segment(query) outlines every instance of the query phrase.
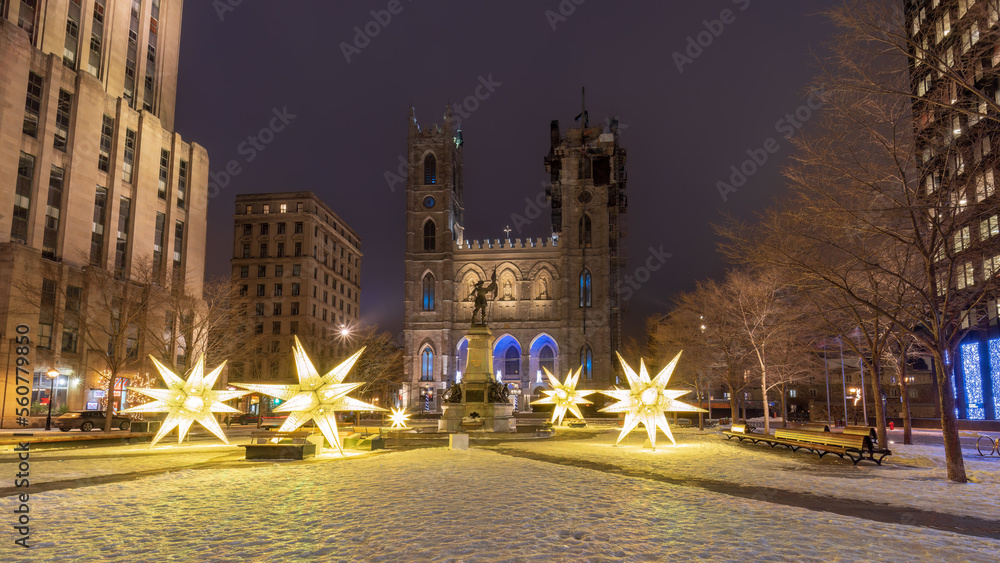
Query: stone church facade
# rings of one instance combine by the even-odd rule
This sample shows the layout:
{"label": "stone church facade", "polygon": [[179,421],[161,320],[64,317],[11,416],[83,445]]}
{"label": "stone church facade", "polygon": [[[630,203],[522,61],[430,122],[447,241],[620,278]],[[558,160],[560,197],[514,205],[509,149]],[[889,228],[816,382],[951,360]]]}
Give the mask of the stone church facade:
{"label": "stone church facade", "polygon": [[548,385],[541,368],[545,367],[562,379],[570,369],[583,368],[580,388],[609,389],[618,382],[620,370],[613,356],[620,343],[621,322],[620,273],[624,266],[625,150],[619,144],[617,121],[606,127],[588,127],[584,111],[581,126],[561,134],[557,120],[550,123],[551,148],[544,160],[552,185],[547,190],[553,236],[543,239],[465,240],[464,231],[463,142],[448,109],[441,125],[420,126],[412,112],[409,118],[405,276],[403,404],[413,410],[440,410],[443,395],[451,384],[460,380],[466,359],[475,283],[482,280],[488,286],[495,271],[497,287],[496,297],[488,307],[488,322],[493,334],[493,371],[512,391],[521,408]]}

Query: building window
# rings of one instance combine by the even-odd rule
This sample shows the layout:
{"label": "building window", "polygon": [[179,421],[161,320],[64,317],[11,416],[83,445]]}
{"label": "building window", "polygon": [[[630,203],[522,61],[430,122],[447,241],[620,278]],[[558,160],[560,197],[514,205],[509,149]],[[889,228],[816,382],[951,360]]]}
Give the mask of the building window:
{"label": "building window", "polygon": [[580,276],[580,307],[592,307],[592,276],[588,269],[584,269]]}
{"label": "building window", "polygon": [[277,223],[277,234],[280,235],[285,234],[286,228],[286,223],[282,222],[278,222],[280,223]]}
{"label": "building window", "polygon": [[262,316],[264,315],[264,311],[265,305],[264,303],[256,303],[255,306],[255,315],[258,316]]}
{"label": "building window", "polygon": [[300,295],[300,284],[298,283],[292,283],[291,286],[291,295],[295,296]]}
{"label": "building window", "polygon": [[19,242],[26,243],[28,235],[28,223],[30,208],[35,160],[34,156],[21,152],[18,167],[14,201],[11,235],[11,240]]}
{"label": "building window", "polygon": [[301,265],[295,263],[292,267],[292,275],[293,277],[297,277],[301,276]]}
{"label": "building window", "polygon": [[302,202],[297,202],[296,205],[296,212],[303,212],[304,207]]}
{"label": "building window", "polygon": [[261,243],[259,249],[260,247],[259,257],[264,258],[268,257],[268,247],[267,243]]}
{"label": "building window", "polygon": [[273,294],[276,298],[283,295],[283,284],[278,283],[280,284],[274,284]]}
{"label": "building window", "polygon": [[299,302],[291,302],[290,307],[290,314],[293,315],[298,315],[299,313]]}
{"label": "building window", "polygon": [[55,149],[65,152],[67,143],[70,121],[70,115],[72,104],[72,95],[64,90],[60,89],[56,115],[54,143],[53,145]]}
{"label": "building window", "polygon": [[34,31],[36,16],[36,4],[37,0],[21,0],[20,7],[17,20],[18,26],[25,30],[28,34],[30,43],[34,43]]}
{"label": "building window", "polygon": [[274,276],[277,277],[282,277],[283,275],[283,265],[279,264],[280,265],[275,265],[274,270]]}
{"label": "building window", "polygon": [[282,304],[280,303],[274,303],[273,306],[273,315],[276,316],[280,316],[282,313]]}
{"label": "building window", "polygon": [[126,131],[123,168],[123,180],[131,184],[133,179],[133,171],[134,159],[136,147],[137,133],[135,130],[127,129]]}
{"label": "building window", "polygon": [[279,205],[279,213],[286,213],[287,211],[287,205],[286,203],[282,203],[280,204]]}
{"label": "building window", "polygon": [[159,169],[158,197],[165,200],[167,191],[170,153],[167,149],[161,149]]}
{"label": "building window", "polygon": [[253,212],[253,207],[251,204],[247,204],[245,207],[245,214],[247,215],[251,215]]}
{"label": "building window", "polygon": [[37,138],[42,93],[44,81],[42,76],[29,71],[29,77],[25,105],[25,113],[22,130],[24,134]]}
{"label": "building window", "polygon": [[116,277],[120,277],[124,274],[128,243],[128,238],[130,219],[131,199],[126,197],[121,197],[120,202],[119,213],[118,236],[116,244],[115,265],[115,273]]}
{"label": "building window", "polygon": [[243,244],[242,253],[242,258],[251,258],[250,249],[250,244]]}
{"label": "building window", "polygon": [[260,265],[258,266],[257,267],[257,277],[265,277],[267,276],[266,271],[266,265]]}
{"label": "building window", "polygon": [[425,311],[433,311],[435,307],[434,298],[434,291],[435,281],[433,276],[429,273],[424,276],[422,283],[422,309]]}
{"label": "building window", "polygon": [[971,287],[975,285],[973,262],[965,262],[957,267],[956,278],[957,278],[956,287],[958,289],[963,289],[967,287]]}
{"label": "building window", "polygon": [[589,380],[593,379],[593,368],[592,364],[593,356],[592,350],[586,343],[581,350],[580,357],[580,362],[583,374],[584,374],[584,379]]}
{"label": "building window", "polygon": [[555,355],[552,347],[547,344],[542,347],[539,353],[539,369],[546,369],[550,373],[555,374]]}
{"label": "building window", "polygon": [[153,253],[153,269],[154,275],[158,273],[162,267],[162,253],[164,240],[165,222],[165,214],[157,212],[154,232]]}
{"label": "building window", "polygon": [[239,296],[248,296],[248,284],[241,284],[239,287]]}
{"label": "building window", "polygon": [[188,174],[188,163],[184,160],[180,160],[179,163],[178,177],[177,192],[177,207],[184,210],[185,205],[186,189]]}
{"label": "building window", "polygon": [[294,224],[294,228],[293,233],[296,234],[302,234],[303,232],[303,222],[295,222]]}
{"label": "building window", "polygon": [[51,169],[43,236],[42,256],[51,259],[56,259],[58,254],[57,247],[64,177],[64,169],[52,165]]}
{"label": "building window", "polygon": [[90,257],[90,263],[94,265],[100,265],[103,260],[104,232],[106,217],[107,193],[107,189],[98,185],[96,189],[92,229],[92,235]]}
{"label": "building window", "polygon": [[592,222],[588,214],[584,214],[581,218],[579,224],[579,244],[580,248],[590,248],[592,245]]}
{"label": "building window", "polygon": [[281,334],[281,322],[279,321],[276,321],[272,322],[272,334]]}
{"label": "building window", "polygon": [[421,381],[433,381],[433,370],[434,352],[427,346],[421,353]]}
{"label": "building window", "polygon": [[520,375],[520,371],[521,355],[516,346],[511,345],[507,349],[504,356],[504,377],[512,378]]}
{"label": "building window", "polygon": [[240,269],[240,277],[243,278],[248,278],[249,276],[249,266],[241,266]]}
{"label": "building window", "polygon": [[98,162],[98,169],[103,172],[108,172],[110,168],[110,154],[112,142],[112,138],[114,129],[114,119],[108,115],[104,115],[102,124]]}
{"label": "building window", "polygon": [[998,215],[993,215],[980,222],[980,239],[984,241],[1000,234],[1000,219],[998,219]]}
{"label": "building window", "polygon": [[261,297],[265,296],[265,285],[263,284],[257,284],[257,288],[256,292],[257,296]]}
{"label": "building window", "polygon": [[265,214],[269,214],[270,210],[270,205],[268,204],[263,204],[262,209],[262,213]]}
{"label": "building window", "polygon": [[100,80],[101,76],[102,45],[103,37],[104,9],[105,0],[95,0],[93,16],[92,32],[88,65],[88,71]]}
{"label": "building window", "polygon": [[250,224],[244,224],[243,227],[243,236],[252,236],[252,225]]}
{"label": "building window", "polygon": [[433,220],[427,220],[424,224],[423,250],[428,251],[436,251],[436,226]]}
{"label": "building window", "polygon": [[278,258],[280,258],[284,257],[284,243],[280,242],[278,244],[277,242],[276,254]]}
{"label": "building window", "polygon": [[268,235],[269,233],[269,223],[262,223],[259,225],[260,235]]}
{"label": "building window", "polygon": [[424,169],[424,185],[436,184],[436,160],[433,154],[428,154],[425,158],[423,163]]}
{"label": "building window", "polygon": [[[63,64],[71,69],[75,69],[79,44],[80,19],[82,10],[80,0],[71,0],[69,4],[69,9],[67,17],[66,33],[64,47]],[[0,2],[1,7],[5,2]]]}

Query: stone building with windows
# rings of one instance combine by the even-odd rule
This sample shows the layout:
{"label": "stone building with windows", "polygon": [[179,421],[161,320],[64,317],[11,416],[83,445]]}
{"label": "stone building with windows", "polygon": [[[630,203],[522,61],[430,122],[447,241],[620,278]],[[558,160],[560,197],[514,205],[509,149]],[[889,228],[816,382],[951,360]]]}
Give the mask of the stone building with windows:
{"label": "stone building with windows", "polygon": [[[7,366],[3,426],[13,423],[15,386],[11,344],[17,325],[28,325],[31,338],[31,364],[34,368],[33,403],[47,398],[49,383],[41,374],[53,367],[62,374],[56,379],[56,404],[80,410],[104,398],[98,382],[101,370],[78,322],[63,322],[71,316],[87,322],[108,322],[92,318],[96,307],[86,285],[88,269],[107,269],[119,280],[134,280],[137,268],[176,290],[200,297],[204,276],[208,162],[207,151],[173,131],[183,1],[179,0],[0,0],[0,321],[0,362]],[[128,343],[137,358],[144,358],[149,348],[138,335]],[[40,296],[35,304],[18,292],[19,285],[36,287]],[[117,406],[128,406],[124,390],[113,398]],[[173,361],[179,350],[161,350],[161,355]]]}
{"label": "stone building with windows", "polygon": [[556,120],[550,124],[550,150],[544,161],[551,183],[546,193],[551,215],[551,236],[545,238],[466,240],[464,219],[463,144],[461,132],[455,129],[450,110],[446,110],[442,125],[419,125],[411,110],[409,121],[406,225],[403,404],[411,408],[439,410],[444,390],[461,379],[467,353],[467,333],[471,322],[474,302],[472,290],[480,280],[488,286],[495,271],[497,287],[496,297],[489,307],[487,319],[494,338],[493,370],[523,404],[547,384],[541,368],[546,367],[562,379],[570,369],[582,367],[581,388],[608,389],[618,381],[619,369],[614,355],[620,344],[621,308],[619,277],[624,264],[625,149],[620,146],[617,122],[612,120],[608,128],[590,127],[584,111],[581,126],[562,133]]}
{"label": "stone building with windows", "polygon": [[[249,297],[249,311],[260,354],[252,358],[234,359],[230,364],[228,379],[232,381],[269,381],[296,382],[297,378],[292,353],[293,335],[298,335],[317,364],[349,345],[348,336],[357,328],[360,315],[360,236],[312,192],[237,194],[234,221],[234,241],[232,261],[232,278],[240,293]],[[245,409],[256,412],[253,404],[247,404]]]}

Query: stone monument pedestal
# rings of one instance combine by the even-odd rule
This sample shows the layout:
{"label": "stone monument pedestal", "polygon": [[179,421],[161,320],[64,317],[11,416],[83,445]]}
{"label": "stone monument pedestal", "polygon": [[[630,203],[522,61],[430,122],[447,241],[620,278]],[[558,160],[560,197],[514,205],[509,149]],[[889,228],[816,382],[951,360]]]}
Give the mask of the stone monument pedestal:
{"label": "stone monument pedestal", "polygon": [[489,387],[493,381],[492,345],[493,341],[491,332],[485,324],[473,324],[468,333],[469,340],[467,362],[460,387],[461,391],[461,403],[444,403],[438,430],[445,432],[464,432],[475,431],[500,432],[515,432],[516,423],[513,417],[513,405],[506,403],[497,403],[489,402]]}

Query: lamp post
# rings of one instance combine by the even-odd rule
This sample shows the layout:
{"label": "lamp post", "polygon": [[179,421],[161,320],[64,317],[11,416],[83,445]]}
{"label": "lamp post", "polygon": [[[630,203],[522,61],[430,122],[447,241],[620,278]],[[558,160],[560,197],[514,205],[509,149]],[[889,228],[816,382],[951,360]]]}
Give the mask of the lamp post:
{"label": "lamp post", "polygon": [[50,387],[48,411],[45,430],[51,430],[52,412],[52,408],[54,400],[54,383],[60,374],[55,368],[51,368],[46,372],[46,376],[50,378]]}

